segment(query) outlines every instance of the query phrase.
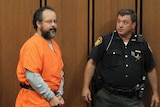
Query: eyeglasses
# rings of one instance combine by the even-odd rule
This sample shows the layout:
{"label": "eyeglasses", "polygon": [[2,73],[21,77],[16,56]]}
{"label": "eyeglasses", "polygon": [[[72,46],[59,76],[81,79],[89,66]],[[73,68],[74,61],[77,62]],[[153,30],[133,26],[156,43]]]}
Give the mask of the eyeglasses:
{"label": "eyeglasses", "polygon": [[56,20],[45,20],[47,21],[42,21],[48,24],[53,24],[51,23],[57,24],[59,22]]}

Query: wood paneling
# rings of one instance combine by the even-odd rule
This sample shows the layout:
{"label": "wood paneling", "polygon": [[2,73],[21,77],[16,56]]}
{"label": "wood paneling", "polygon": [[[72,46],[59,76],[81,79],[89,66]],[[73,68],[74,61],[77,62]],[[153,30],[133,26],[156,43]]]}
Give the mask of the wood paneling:
{"label": "wood paneling", "polygon": [[[160,15],[160,1],[156,0],[150,0],[146,1],[144,0],[143,3],[143,13],[142,11],[143,21],[142,26],[143,26],[142,28],[143,34],[145,38],[149,43],[152,49],[153,54],[155,58],[157,67],[156,66],[157,70],[158,80],[159,84],[158,84],[160,87],[160,81],[159,83],[160,79],[159,77],[160,75],[160,55],[159,57],[160,53],[160,41],[159,43],[160,37],[160,31],[159,33],[160,23],[159,17]],[[145,107],[150,107],[150,95],[151,91],[147,89],[148,93],[146,93],[146,95],[144,99],[146,99],[143,101],[147,104],[146,105]]]}
{"label": "wood paneling", "polygon": [[10,0],[0,0],[0,47],[0,77],[1,75],[0,82],[0,107],[14,107],[15,100],[18,92],[19,90],[19,84],[17,80],[16,73],[16,68],[18,60],[19,55],[19,51],[21,46],[27,38],[31,36],[33,34],[32,19],[33,12],[39,7],[39,0],[14,0],[16,1]]}
{"label": "wood paneling", "polygon": [[47,4],[51,6],[56,10],[58,17],[58,28],[57,33],[56,40],[59,44],[61,48],[63,56],[65,67],[64,65],[65,79],[64,93],[65,103],[64,107],[84,107],[87,105],[82,101],[81,96],[82,87],[83,79],[83,74],[87,59],[88,43],[88,1],[86,0],[47,0]]}
{"label": "wood paneling", "polygon": [[[135,9],[135,0],[73,0],[42,0],[42,5],[44,6],[45,1],[47,1],[47,4],[53,7],[56,11],[59,20],[57,34],[55,38],[61,48],[65,65],[64,67],[65,75],[65,84],[64,88],[65,94],[64,93],[65,103],[64,107],[84,107],[88,106],[81,100],[81,94],[83,79],[83,74],[84,70],[87,60],[88,48],[91,49],[91,45],[92,43],[91,39],[94,38],[94,42],[100,34],[101,35],[114,30],[116,23],[116,18],[117,13],[120,8],[130,8]],[[16,68],[18,60],[19,55],[19,51],[22,45],[34,32],[32,24],[32,16],[35,11],[40,5],[40,0],[15,0],[17,1],[9,0],[0,0],[0,57],[0,107],[14,107],[15,100],[20,87],[16,76]],[[158,40],[160,40],[159,32],[158,31],[160,27],[160,21],[158,18],[160,15],[159,9],[160,1],[156,0],[151,0],[147,1],[143,1],[143,13],[142,11],[143,19],[143,34],[151,46],[157,65],[160,64],[160,57],[158,56],[160,53],[160,44]],[[151,92],[149,90],[144,100],[146,107],[149,107],[150,101],[149,97]],[[160,67],[157,66],[158,76],[160,75],[159,71]]]}
{"label": "wood paneling", "polygon": [[135,10],[135,0],[94,0],[94,35],[95,41],[99,35],[100,37],[101,35],[114,30],[116,25],[116,21],[117,15],[118,10],[122,8],[131,8]]}

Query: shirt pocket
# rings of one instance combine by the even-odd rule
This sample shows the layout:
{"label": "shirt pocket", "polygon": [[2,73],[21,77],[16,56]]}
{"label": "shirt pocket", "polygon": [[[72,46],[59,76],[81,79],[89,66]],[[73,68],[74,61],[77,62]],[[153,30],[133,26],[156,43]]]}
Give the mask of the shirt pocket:
{"label": "shirt pocket", "polygon": [[107,51],[106,59],[105,63],[106,62],[108,66],[113,66],[111,67],[120,66],[121,65],[123,60],[122,59],[122,52],[119,50],[111,50]]}

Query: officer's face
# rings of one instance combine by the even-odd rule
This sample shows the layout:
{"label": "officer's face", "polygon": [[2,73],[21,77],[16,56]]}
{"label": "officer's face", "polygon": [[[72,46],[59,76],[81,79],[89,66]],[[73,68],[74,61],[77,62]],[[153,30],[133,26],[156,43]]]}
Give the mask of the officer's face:
{"label": "officer's face", "polygon": [[132,31],[135,29],[135,25],[137,25],[131,21],[131,16],[129,15],[123,15],[125,16],[118,15],[116,27],[116,29],[119,35],[124,37],[129,36],[131,36]]}
{"label": "officer's face", "polygon": [[51,39],[55,36],[56,32],[57,24],[57,18],[55,12],[51,10],[45,10],[43,13],[43,19],[41,23],[39,28],[42,36],[46,39]]}

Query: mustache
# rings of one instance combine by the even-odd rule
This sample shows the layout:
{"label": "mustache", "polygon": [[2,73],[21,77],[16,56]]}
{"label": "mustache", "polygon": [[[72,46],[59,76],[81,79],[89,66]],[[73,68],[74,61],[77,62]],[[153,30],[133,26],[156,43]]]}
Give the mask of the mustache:
{"label": "mustache", "polygon": [[49,31],[54,30],[56,33],[57,29],[53,27],[54,28],[50,28]]}

